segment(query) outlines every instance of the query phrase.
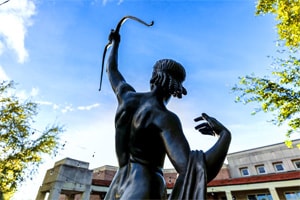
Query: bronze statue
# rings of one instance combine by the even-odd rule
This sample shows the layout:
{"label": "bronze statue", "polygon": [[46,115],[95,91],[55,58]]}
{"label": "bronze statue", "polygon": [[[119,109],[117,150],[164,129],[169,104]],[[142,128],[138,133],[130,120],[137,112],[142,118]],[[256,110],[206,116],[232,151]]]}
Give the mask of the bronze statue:
{"label": "bronze statue", "polygon": [[116,199],[122,199],[126,200],[133,199],[167,199],[166,186],[163,176],[162,170],[164,165],[165,156],[167,155],[179,175],[169,199],[205,199],[206,191],[206,184],[214,178],[222,167],[225,158],[231,141],[231,133],[220,122],[204,113],[199,117],[195,119],[196,122],[201,121],[195,128],[203,134],[215,136],[219,137],[215,145],[206,152],[191,150],[183,132],[180,120],[177,115],[167,109],[166,105],[172,96],[180,98],[188,93],[182,84],[185,79],[185,70],[182,65],[175,61],[170,59],[163,59],[156,62],[150,82],[151,91],[143,93],[136,92],[132,86],[126,82],[118,68],[118,50],[120,42],[120,37],[118,29],[110,31],[109,40],[112,48],[108,59],[107,72],[112,88],[117,97],[118,103],[115,119],[115,147],[119,165],[119,169],[112,182],[105,198],[109,200]]}

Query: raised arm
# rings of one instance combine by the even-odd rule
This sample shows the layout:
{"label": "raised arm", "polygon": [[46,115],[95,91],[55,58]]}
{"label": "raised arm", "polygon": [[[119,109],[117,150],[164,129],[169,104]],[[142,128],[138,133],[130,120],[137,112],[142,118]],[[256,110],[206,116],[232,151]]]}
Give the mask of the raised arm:
{"label": "raised arm", "polygon": [[[113,90],[119,98],[119,97],[123,95],[121,94],[127,90],[134,91],[134,90],[128,83],[126,89],[123,89],[123,87],[120,87],[124,84],[122,83],[126,83],[125,80],[121,74],[118,69],[118,50],[120,41],[120,37],[119,32],[122,25],[127,19],[131,19],[143,24],[147,26],[151,26],[154,24],[154,20],[150,23],[149,24],[138,18],[133,16],[128,15],[128,16],[123,17],[119,22],[115,30],[111,30],[111,32],[109,36],[109,41],[112,46],[112,49],[108,60],[107,71],[110,82]],[[101,81],[100,83],[100,89],[101,87]],[[105,53],[104,56],[105,58]]]}
{"label": "raised arm", "polygon": [[196,122],[201,120],[205,120],[206,122],[194,127],[198,130],[203,134],[207,135],[211,135],[219,137],[217,141],[205,154],[207,173],[207,183],[214,179],[215,177],[218,173],[222,166],[227,155],[227,154],[231,140],[231,135],[230,131],[217,120],[215,118],[211,117],[204,113],[203,112],[202,116],[195,119]]}
{"label": "raised arm", "polygon": [[112,48],[108,59],[107,69],[106,70],[113,90],[117,96],[118,96],[120,88],[121,88],[122,84],[126,83],[124,78],[120,72],[118,68],[118,52],[120,41],[120,37],[119,33],[118,33],[113,30],[112,30],[109,36],[109,40],[111,43]]}

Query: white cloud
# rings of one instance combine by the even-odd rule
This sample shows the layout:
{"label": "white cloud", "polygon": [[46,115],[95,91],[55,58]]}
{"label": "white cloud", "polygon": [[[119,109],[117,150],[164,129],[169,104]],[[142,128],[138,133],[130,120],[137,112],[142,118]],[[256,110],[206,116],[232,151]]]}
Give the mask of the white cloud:
{"label": "white cloud", "polygon": [[73,112],[71,111],[82,110],[86,110],[88,111],[94,108],[99,107],[99,104],[97,103],[94,104],[86,106],[79,106],[74,108],[73,105],[68,105],[63,107],[61,111],[62,113]]}
{"label": "white cloud", "polygon": [[[75,111],[81,110],[82,111],[89,111],[94,108],[96,108],[100,106],[101,105],[97,103],[85,106],[79,106],[75,107],[71,104],[67,105],[62,105],[56,104],[52,102],[46,101],[37,101],[40,105],[47,106],[51,106],[53,110],[59,110],[63,113],[65,113]],[[33,88],[31,92],[31,94],[36,94],[38,93],[37,89]],[[25,94],[22,95],[25,96]]]}
{"label": "white cloud", "polygon": [[60,106],[54,103],[47,101],[37,101],[37,103],[39,103],[41,105],[47,106],[51,106],[53,110],[57,110],[61,107]]}
{"label": "white cloud", "polygon": [[7,74],[5,72],[1,66],[0,67],[0,80],[1,82],[5,80],[9,80],[9,78]]}
{"label": "white cloud", "polygon": [[109,0],[103,0],[102,3],[104,5],[106,5],[108,1]]}
{"label": "white cloud", "polygon": [[99,105],[100,104],[96,103],[88,106],[80,106],[79,105],[78,110],[91,110],[93,108],[99,107]]}
{"label": "white cloud", "polygon": [[59,105],[55,104],[53,104],[53,109],[55,110],[59,109]]}
{"label": "white cloud", "polygon": [[30,96],[34,96],[33,97],[38,95],[39,91],[39,89],[37,88],[32,88],[31,93],[30,91]]}
{"label": "white cloud", "polygon": [[[86,110],[88,111],[94,108],[99,107],[99,105],[100,104],[96,103],[91,105],[85,106],[72,107],[74,106],[70,104],[71,105],[68,105],[64,106],[61,110],[62,113],[73,112],[71,111],[82,110]],[[53,109],[55,109],[55,106],[57,110],[59,107],[63,107],[55,104],[53,104]]]}
{"label": "white cloud", "polygon": [[118,3],[119,6],[122,2],[123,4],[123,0],[119,0]]}
{"label": "white cloud", "polygon": [[27,94],[25,90],[20,90],[18,91],[17,91],[16,95],[20,100],[24,100],[28,99],[29,95]]}
{"label": "white cloud", "polygon": [[5,45],[4,47],[4,45],[0,39],[0,55],[3,53]]}
{"label": "white cloud", "polygon": [[65,113],[70,112],[74,110],[72,106],[73,105],[67,105],[69,106],[65,106],[61,111],[63,113]]}
{"label": "white cloud", "polygon": [[50,106],[54,104],[52,102],[44,101],[37,101],[38,104],[43,105],[50,105]]}
{"label": "white cloud", "polygon": [[25,48],[24,42],[27,29],[32,23],[30,18],[35,14],[35,6],[32,0],[12,0],[0,6],[0,56],[6,48],[14,50],[17,54],[19,63],[23,63],[28,56],[28,54]]}
{"label": "white cloud", "polygon": [[[29,92],[25,90],[16,90],[16,96],[21,100],[27,100],[29,98],[34,97],[38,95],[39,91],[37,88],[32,88],[30,92]],[[38,102],[38,103],[42,104],[39,102]]]}
{"label": "white cloud", "polygon": [[[102,0],[102,4],[105,5],[109,2],[115,1],[113,0]],[[123,3],[124,0],[118,0],[118,1],[117,5],[121,5],[119,4]]]}

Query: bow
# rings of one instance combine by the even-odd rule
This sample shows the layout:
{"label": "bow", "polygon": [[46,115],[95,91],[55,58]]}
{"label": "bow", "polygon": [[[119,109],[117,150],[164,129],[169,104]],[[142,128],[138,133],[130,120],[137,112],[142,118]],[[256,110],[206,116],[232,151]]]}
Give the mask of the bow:
{"label": "bow", "polygon": [[[154,21],[150,21],[152,22],[150,23],[149,24],[138,18],[133,16],[126,16],[122,18],[117,25],[115,31],[117,33],[119,33],[121,27],[123,23],[124,23],[128,20],[126,19],[131,19],[141,23],[144,24],[144,25],[149,27],[153,25],[154,23]],[[99,91],[101,90],[102,82],[103,73],[105,58],[107,50],[111,44],[113,42],[109,41],[106,45],[103,52],[102,63],[100,78],[100,84]]]}

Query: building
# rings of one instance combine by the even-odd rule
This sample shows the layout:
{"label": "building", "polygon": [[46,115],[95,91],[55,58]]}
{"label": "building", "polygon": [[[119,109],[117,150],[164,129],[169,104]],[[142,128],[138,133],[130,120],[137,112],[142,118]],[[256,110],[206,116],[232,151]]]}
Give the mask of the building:
{"label": "building", "polygon": [[[212,200],[229,200],[233,199],[238,200],[242,199],[249,200],[279,200],[283,199],[290,200],[300,200],[300,149],[296,148],[289,148],[283,143],[270,145],[228,154],[227,159],[228,163],[224,165],[215,179],[208,184],[207,189],[207,199]],[[92,175],[90,182],[90,188],[87,184],[85,187],[90,189],[90,197],[84,196],[87,193],[74,192],[66,190],[67,189],[62,187],[61,200],[66,199],[66,194],[73,194],[74,199],[83,199],[98,200],[103,199],[108,189],[109,185],[117,170],[117,167],[107,165],[94,169]],[[164,169],[164,175],[168,194],[170,194],[178,175],[174,169]],[[49,184],[48,178],[49,174],[47,171],[44,182],[41,188],[45,188],[44,184]],[[293,142],[300,143],[300,139]],[[56,163],[54,167],[58,167]],[[47,191],[45,189],[41,191]]]}
{"label": "building", "polygon": [[[296,148],[289,148],[283,143],[276,144],[228,154],[227,158],[228,162],[227,169],[230,176],[227,178],[214,180],[208,184],[208,192],[213,193],[216,197],[213,199],[225,199],[224,194],[227,199],[250,199],[248,200],[257,199],[300,199],[300,149]],[[300,139],[293,142],[296,143],[300,143]]]}
{"label": "building", "polygon": [[56,200],[69,199],[73,199],[77,196],[80,196],[80,199],[90,199],[90,195],[92,179],[93,171],[88,169],[89,163],[69,158],[64,159],[59,161],[55,163],[54,167],[48,170],[47,171],[44,178],[43,183],[40,187],[37,195],[36,199],[41,200],[47,199]]}

